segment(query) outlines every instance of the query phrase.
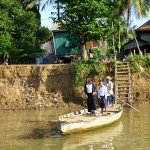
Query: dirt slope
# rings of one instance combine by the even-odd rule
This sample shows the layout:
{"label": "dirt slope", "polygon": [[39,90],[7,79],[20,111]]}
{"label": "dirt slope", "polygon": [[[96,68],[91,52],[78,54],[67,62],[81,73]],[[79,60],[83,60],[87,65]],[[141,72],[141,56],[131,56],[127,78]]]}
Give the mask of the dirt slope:
{"label": "dirt slope", "polygon": [[[59,65],[55,64],[56,65],[13,65],[7,66],[1,65],[0,68],[0,111],[18,110],[35,109],[57,107],[80,107],[86,104],[86,99],[84,96],[83,87],[79,92],[74,95],[72,80],[72,64],[63,65]],[[132,74],[133,94],[133,99],[134,104],[143,104],[143,102],[149,105],[150,103],[150,83],[148,79],[141,78],[139,74]]]}

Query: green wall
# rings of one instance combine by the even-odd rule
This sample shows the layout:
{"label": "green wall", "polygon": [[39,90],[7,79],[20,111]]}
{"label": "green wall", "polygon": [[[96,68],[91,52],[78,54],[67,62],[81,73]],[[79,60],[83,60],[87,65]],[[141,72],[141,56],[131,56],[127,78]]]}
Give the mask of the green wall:
{"label": "green wall", "polygon": [[72,39],[68,39],[68,33],[66,32],[58,31],[60,32],[55,32],[53,33],[54,37],[55,46],[56,54],[59,58],[59,56],[71,55],[75,55],[79,53],[78,43],[78,39],[76,38]]}

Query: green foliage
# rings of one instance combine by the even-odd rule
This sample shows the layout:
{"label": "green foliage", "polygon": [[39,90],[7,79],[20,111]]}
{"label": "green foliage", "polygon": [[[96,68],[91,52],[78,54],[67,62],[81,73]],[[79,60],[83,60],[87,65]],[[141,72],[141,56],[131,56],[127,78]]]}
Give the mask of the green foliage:
{"label": "green foliage", "polygon": [[135,72],[139,70],[140,68],[141,56],[137,55],[132,55],[128,57],[127,60],[130,64],[130,68],[132,72]]}
{"label": "green foliage", "polygon": [[98,48],[92,48],[91,51],[93,55],[93,58],[96,59],[104,59],[106,56],[106,52],[102,50],[101,50]]}
{"label": "green foliage", "polygon": [[115,69],[116,64],[116,60],[114,59],[110,59],[107,64],[109,68],[114,69]]}
{"label": "green foliage", "polygon": [[131,66],[131,71],[134,72],[138,72],[139,70],[141,77],[148,78],[150,78],[150,54],[149,54],[145,56],[133,55],[135,56],[131,56],[126,60],[130,62]]}
{"label": "green foliage", "polygon": [[44,27],[40,27],[37,34],[38,39],[39,43],[39,44],[43,44],[44,43],[52,37],[52,33],[51,32],[48,28]]}
{"label": "green foliage", "polygon": [[5,34],[0,35],[0,51],[1,53],[5,51],[5,50],[9,50],[9,47],[10,49],[12,45],[12,41],[11,43],[12,37],[7,33],[3,33]]}
{"label": "green foliage", "polygon": [[[74,1],[70,0],[67,0],[66,3],[66,8],[65,8],[63,13],[62,14],[59,18],[54,18],[54,21],[59,22],[61,25],[62,29],[63,29],[75,35],[78,35],[80,38],[80,42],[85,44],[87,41],[92,40],[98,40],[103,39],[106,37],[106,33],[110,30],[108,22],[108,16],[110,17],[112,13],[109,11],[110,7],[106,4],[107,0],[102,1],[100,2],[96,0],[86,0],[86,2],[83,0]],[[110,12],[109,14],[107,13]]]}
{"label": "green foliage", "polygon": [[37,18],[36,20],[36,14],[30,11],[25,11],[22,6],[23,5],[19,3],[14,0],[1,0],[0,3],[0,21],[1,19],[0,28],[0,57],[3,57],[4,53],[9,53],[11,59],[11,63],[29,63],[31,59],[35,59],[39,53],[40,48],[38,44],[37,43],[37,37],[36,37],[39,25],[39,22]]}
{"label": "green foliage", "polygon": [[84,61],[86,60],[81,60],[77,62],[74,67],[73,74],[73,82],[75,87],[83,85],[87,76],[97,75],[101,75],[105,73],[106,69],[105,65],[101,62],[94,60],[90,60]]}
{"label": "green foliage", "polygon": [[150,69],[150,54],[149,53],[146,57],[145,55],[143,59],[145,60],[143,60],[144,62],[144,67]]}
{"label": "green foliage", "polygon": [[141,67],[149,69],[150,67],[150,55],[143,56],[137,55],[132,55],[128,57],[127,60],[129,62],[130,62],[131,71],[134,72],[139,71],[140,70],[140,66]]}
{"label": "green foliage", "polygon": [[[80,42],[86,43],[86,41],[93,40],[101,40],[106,39],[108,44],[108,53],[114,53],[114,51],[117,51],[121,48],[119,47],[125,44],[127,40],[127,30],[125,29],[129,29],[129,20],[131,20],[130,16],[131,17],[133,13],[137,16],[143,16],[143,17],[147,16],[150,8],[150,1],[144,0],[131,1],[127,0],[100,0],[102,1],[96,0],[61,0],[46,0],[45,6],[52,3],[55,4],[55,9],[58,11],[51,13],[55,16],[53,16],[54,22],[58,22],[61,23],[63,28],[67,31],[74,35],[75,34],[79,36],[80,38]],[[129,30],[128,40],[129,40],[134,37],[133,36]],[[133,11],[129,10],[131,9],[135,10]],[[27,1],[31,1],[33,0],[29,0]],[[39,1],[41,0],[36,0]]]}

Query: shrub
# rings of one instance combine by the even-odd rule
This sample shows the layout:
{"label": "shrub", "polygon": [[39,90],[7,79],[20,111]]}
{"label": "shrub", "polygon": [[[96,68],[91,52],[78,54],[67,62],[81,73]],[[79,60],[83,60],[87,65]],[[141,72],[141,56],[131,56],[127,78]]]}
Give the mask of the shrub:
{"label": "shrub", "polygon": [[139,71],[140,67],[146,68],[150,68],[150,54],[149,54],[145,56],[136,55],[132,55],[127,58],[127,60],[130,64],[131,70],[133,72]]}
{"label": "shrub", "polygon": [[114,69],[116,65],[116,60],[114,59],[110,59],[108,62],[108,67],[111,67],[109,68]]}
{"label": "shrub", "polygon": [[136,55],[132,55],[128,57],[127,56],[127,60],[130,64],[130,68],[132,72],[135,72],[139,70],[140,68],[140,64],[141,58],[140,57],[142,56]]}
{"label": "shrub", "polygon": [[148,54],[148,55],[144,57],[144,67],[149,68],[150,68],[150,54]]}
{"label": "shrub", "polygon": [[92,48],[91,51],[93,55],[93,58],[102,60],[103,59],[106,57],[106,52],[102,50],[101,50],[98,48]]}
{"label": "shrub", "polygon": [[106,70],[106,69],[105,65],[101,62],[94,60],[81,60],[77,62],[74,67],[73,74],[73,83],[75,87],[83,85],[87,76],[100,75],[104,74]]}

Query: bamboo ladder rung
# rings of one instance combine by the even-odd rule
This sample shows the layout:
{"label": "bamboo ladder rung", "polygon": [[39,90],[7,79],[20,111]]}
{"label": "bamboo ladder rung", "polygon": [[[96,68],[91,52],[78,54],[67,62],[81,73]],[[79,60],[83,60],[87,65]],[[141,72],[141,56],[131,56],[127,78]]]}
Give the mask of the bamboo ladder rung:
{"label": "bamboo ladder rung", "polygon": [[131,76],[130,72],[129,63],[127,62],[117,62],[115,68],[115,94],[116,98],[120,97],[126,100],[130,100],[132,96],[131,81],[130,82]]}

